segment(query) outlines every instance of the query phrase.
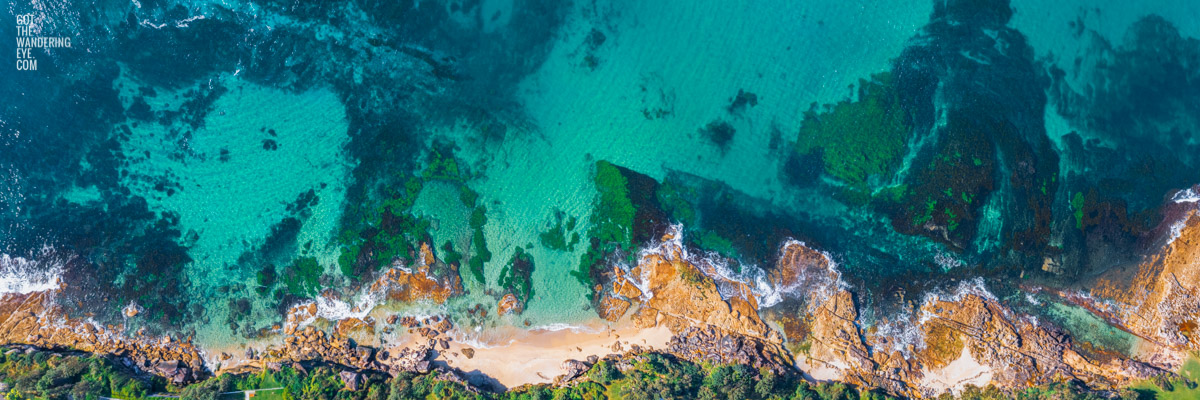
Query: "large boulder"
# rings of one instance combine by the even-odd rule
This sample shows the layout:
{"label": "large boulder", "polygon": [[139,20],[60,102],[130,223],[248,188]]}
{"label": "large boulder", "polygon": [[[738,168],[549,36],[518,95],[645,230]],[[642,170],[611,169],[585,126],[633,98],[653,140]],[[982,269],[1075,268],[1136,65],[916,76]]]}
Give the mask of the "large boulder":
{"label": "large boulder", "polygon": [[588,370],[588,365],[584,362],[572,359],[564,361],[560,366],[564,370],[565,374],[560,377],[559,382],[569,382],[585,374]]}
{"label": "large boulder", "polygon": [[345,389],[349,391],[358,391],[363,383],[363,379],[362,374],[354,371],[342,371],[339,375],[341,379],[345,385]]}

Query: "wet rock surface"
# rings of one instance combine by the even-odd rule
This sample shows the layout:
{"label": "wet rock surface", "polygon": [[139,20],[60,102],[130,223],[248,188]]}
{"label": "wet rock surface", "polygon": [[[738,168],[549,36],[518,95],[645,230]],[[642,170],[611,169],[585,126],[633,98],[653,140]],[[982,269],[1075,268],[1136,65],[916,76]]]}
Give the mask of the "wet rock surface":
{"label": "wet rock surface", "polygon": [[[994,384],[1007,390],[1069,379],[1096,389],[1115,389],[1174,371],[1186,350],[1197,348],[1187,339],[1197,316],[1194,289],[1200,281],[1195,262],[1200,256],[1200,216],[1191,214],[1178,240],[1138,267],[1138,280],[1150,290],[1131,294],[1114,286],[1097,285],[1094,296],[1059,294],[1147,340],[1152,351],[1137,356],[1099,355],[1079,350],[1069,332],[1016,311],[991,295],[982,284],[964,284],[948,293],[935,293],[913,308],[910,320],[884,321],[866,327],[852,291],[827,255],[794,241],[782,247],[780,261],[767,277],[772,286],[785,291],[785,299],[770,307],[758,307],[759,298],[746,284],[722,278],[701,261],[687,259],[678,248],[647,256],[627,271],[616,267],[601,299],[598,314],[642,328],[666,327],[673,334],[665,349],[656,349],[615,339],[608,359],[619,365],[646,351],[662,351],[695,362],[744,364],[786,375],[800,371],[820,379],[834,379],[912,397],[934,396],[966,381],[931,384],[929,377],[967,358],[981,371],[972,384]],[[244,352],[247,368],[277,369],[288,364],[303,372],[315,363],[337,364],[347,390],[357,390],[369,373],[434,373],[467,382],[441,355],[475,358],[475,350],[467,347],[450,350],[455,327],[446,316],[415,317],[389,314],[325,321],[314,302],[292,306],[284,323],[275,329],[285,337],[280,345],[217,353],[222,360]],[[207,375],[204,360],[189,340],[124,332],[124,326],[103,327],[66,317],[53,301],[52,291],[2,297],[0,305],[0,340],[7,344],[23,344],[52,349],[74,349],[128,358],[135,366],[181,385]],[[600,358],[593,355],[584,360],[564,360],[557,383],[564,384],[580,379]],[[356,337],[394,330],[409,339],[405,344],[378,347],[360,344]],[[1111,296],[1112,303],[1098,301],[1099,296]]]}
{"label": "wet rock surface", "polygon": [[69,317],[54,300],[55,290],[22,294],[0,294],[0,333],[0,344],[22,344],[48,349],[64,350],[68,349],[115,356],[127,359],[144,370],[162,376],[172,383],[183,384],[196,381],[208,375],[199,352],[189,339],[181,340],[167,336],[149,336],[140,331],[127,335],[125,325],[101,326],[86,320]]}

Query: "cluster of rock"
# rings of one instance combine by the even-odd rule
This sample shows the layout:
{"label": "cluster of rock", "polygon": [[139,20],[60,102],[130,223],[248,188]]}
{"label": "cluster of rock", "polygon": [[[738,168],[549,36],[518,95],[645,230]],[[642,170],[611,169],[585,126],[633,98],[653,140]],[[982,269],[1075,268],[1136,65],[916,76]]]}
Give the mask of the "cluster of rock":
{"label": "cluster of rock", "polygon": [[716,364],[742,364],[771,370],[779,375],[792,371],[792,362],[786,356],[787,352],[778,344],[734,333],[721,332],[711,326],[707,328],[689,327],[673,336],[668,344],[667,351],[682,358],[695,362],[708,362]]}
{"label": "cluster of rock", "polygon": [[[307,361],[320,361],[338,364],[352,369],[380,371],[393,375],[403,372],[430,372],[436,352],[449,349],[450,337],[445,333],[454,328],[447,317],[435,316],[421,319],[392,315],[387,318],[387,325],[396,325],[421,338],[413,345],[394,350],[380,350],[371,346],[359,345],[342,329],[335,329],[331,332],[326,332],[310,325],[303,328],[289,331],[282,347],[265,349],[261,357],[267,363],[291,363]],[[344,326],[345,319],[337,323],[338,328]]]}
{"label": "cluster of rock", "polygon": [[[745,283],[721,278],[705,259],[689,259],[678,241],[672,241],[679,232],[669,232],[662,238],[661,253],[645,255],[637,265],[626,271],[619,267],[614,267],[611,281],[600,291],[596,309],[600,317],[616,322],[628,315],[628,319],[639,328],[666,327],[674,334],[666,350],[682,358],[699,362],[705,361],[749,364],[782,372],[791,369],[792,361],[783,346],[783,337],[773,330],[759,317],[757,299]],[[734,295],[722,296],[722,288]]]}
{"label": "cluster of rock", "polygon": [[[462,284],[455,264],[445,264],[436,258],[431,247],[428,243],[422,243],[420,249],[420,258],[413,269],[399,267],[391,268],[367,287],[370,292],[385,293],[388,299],[399,302],[430,301],[440,304],[444,303],[450,298],[462,293]],[[439,276],[431,273],[432,269],[446,272]]]}
{"label": "cluster of rock", "polygon": [[[971,285],[964,285],[952,296],[929,296],[906,327],[914,339],[906,343],[894,333],[862,330],[852,293],[838,282],[830,260],[812,256],[812,250],[795,243],[784,248],[784,255],[773,277],[777,286],[788,286],[801,277],[818,290],[799,292],[802,317],[793,330],[784,330],[792,348],[796,349],[800,367],[812,375],[885,390],[894,394],[927,398],[969,383],[979,385],[994,384],[1000,388],[1014,389],[1064,380],[1079,380],[1096,389],[1115,389],[1165,372],[1148,364],[1119,356],[1096,359],[1074,351],[1070,335],[1052,325],[1042,324],[1003,305],[984,290]],[[978,365],[979,375],[960,382],[943,382],[929,379],[963,356]],[[780,325],[788,327],[787,321],[780,321]]]}
{"label": "cluster of rock", "polygon": [[[1164,372],[1138,361],[1121,357],[1098,359],[1076,352],[1072,346],[1072,337],[1066,332],[1047,324],[1038,324],[1031,318],[1016,315],[994,299],[978,294],[967,294],[960,299],[927,301],[921,310],[928,320],[920,326],[926,337],[937,339],[938,343],[925,343],[926,348],[960,344],[958,351],[965,348],[978,360],[991,368],[995,372],[991,382],[1004,388],[1016,388],[1036,384],[1044,384],[1056,379],[1077,379],[1096,389],[1116,389]],[[939,360],[933,356],[927,356],[925,362],[931,363]],[[939,330],[950,333],[951,337],[935,335]]]}
{"label": "cluster of rock", "polygon": [[1072,296],[1072,300],[1105,317],[1111,322],[1149,342],[1156,347],[1154,355],[1163,362],[1178,365],[1187,351],[1200,349],[1200,248],[1200,212],[1194,209],[1187,212],[1178,223],[1178,236],[1160,252],[1150,257],[1139,265],[1132,280],[1121,276],[1122,271],[1114,271],[1097,278],[1088,296]]}
{"label": "cluster of rock", "polygon": [[[766,278],[782,300],[769,307],[760,307],[758,295],[748,284],[724,277],[704,258],[689,258],[670,232],[657,252],[645,254],[633,268],[613,267],[610,281],[598,286],[595,308],[600,317],[615,323],[628,322],[640,328],[666,327],[673,335],[664,351],[696,362],[739,363],[783,373],[800,369],[813,378],[843,381],[911,397],[930,397],[969,383],[1014,389],[1062,380],[1076,380],[1098,389],[1114,389],[1176,369],[1187,352],[1200,347],[1200,213],[1191,212],[1173,243],[1138,267],[1133,281],[1101,276],[1090,293],[1061,294],[1062,299],[1081,305],[1117,326],[1145,340],[1149,350],[1133,356],[1080,352],[1069,333],[1012,310],[979,286],[965,285],[951,295],[931,295],[904,320],[893,321],[893,328],[864,327],[852,293],[828,255],[795,241],[783,245],[780,260]],[[364,382],[363,373],[434,372],[449,380],[463,380],[447,364],[435,362],[439,352],[449,352],[453,325],[445,316],[420,318],[389,315],[382,324],[370,316],[324,321],[315,302],[292,306],[283,324],[271,330],[284,336],[283,345],[245,353],[252,366],[271,368],[292,365],[302,370],[308,362],[339,364],[346,387],[354,390]],[[124,326],[104,326],[66,317],[50,291],[0,296],[0,343],[85,351],[126,357],[131,364],[182,385],[204,375],[203,358],[189,340],[124,333]],[[413,270],[394,267],[367,288],[396,301],[444,301],[462,292],[457,276],[431,277],[428,265],[441,265],[427,245],[422,245],[422,262]],[[581,378],[599,359],[593,356],[586,360],[565,360],[557,383],[564,384]],[[378,332],[388,334],[405,329],[410,343],[385,349],[357,344],[378,342]],[[634,344],[626,348],[617,341],[607,359],[622,366],[647,349]],[[522,305],[512,294],[500,298],[497,315],[519,313]],[[954,383],[940,380],[947,369],[974,368],[979,373]],[[485,319],[487,310],[479,303],[467,313]],[[472,359],[475,351],[465,346],[458,351]],[[133,318],[142,310],[133,305],[126,308]]]}
{"label": "cluster of rock", "polygon": [[0,344],[21,344],[47,349],[63,350],[67,349],[115,356],[125,359],[132,366],[157,374],[176,384],[184,384],[198,380],[206,374],[200,353],[190,342],[190,338],[182,341],[168,336],[151,336],[140,330],[131,335],[125,335],[125,324],[101,326],[86,320],[69,317],[53,299],[57,289],[28,293],[13,293],[0,295],[0,338]]}
{"label": "cluster of rock", "polygon": [[511,314],[520,314],[525,309],[523,304],[513,293],[507,293],[499,301],[497,307],[497,312],[500,316]]}

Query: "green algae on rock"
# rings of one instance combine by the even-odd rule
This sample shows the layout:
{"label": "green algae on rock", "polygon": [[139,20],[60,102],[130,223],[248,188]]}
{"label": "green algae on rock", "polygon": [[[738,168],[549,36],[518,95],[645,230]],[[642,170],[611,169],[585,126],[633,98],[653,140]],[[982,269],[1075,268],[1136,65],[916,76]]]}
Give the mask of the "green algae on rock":
{"label": "green algae on rock", "polygon": [[870,80],[860,80],[857,91],[857,98],[825,106],[823,110],[815,105],[805,113],[796,144],[796,151],[803,155],[819,154],[826,173],[844,183],[853,191],[864,192],[870,189],[872,177],[886,178],[899,166],[900,158],[904,153],[911,128],[889,71],[873,75]]}
{"label": "green algae on rock", "polygon": [[523,305],[527,305],[534,293],[531,278],[534,268],[534,261],[531,255],[524,251],[523,247],[517,246],[514,251],[513,255],[507,264],[501,270],[498,284],[508,292],[514,294]]}

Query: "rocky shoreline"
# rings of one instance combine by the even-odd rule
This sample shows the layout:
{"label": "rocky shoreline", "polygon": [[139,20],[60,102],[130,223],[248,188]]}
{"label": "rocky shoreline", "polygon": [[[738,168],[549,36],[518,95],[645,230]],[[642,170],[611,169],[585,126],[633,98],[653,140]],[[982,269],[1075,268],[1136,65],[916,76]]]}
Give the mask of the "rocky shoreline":
{"label": "rocky shoreline", "polygon": [[[1200,283],[1200,216],[1192,212],[1178,238],[1140,267],[1137,279],[1128,287],[1118,287],[1101,277],[1092,293],[1066,298],[1102,313],[1108,321],[1145,339],[1134,355],[1108,354],[1102,356],[1078,350],[1077,341],[1065,330],[1010,308],[990,294],[981,282],[964,282],[950,294],[930,294],[907,321],[890,321],[904,332],[865,325],[852,295],[829,256],[795,241],[783,245],[781,261],[767,278],[783,300],[760,308],[761,289],[721,275],[707,260],[690,257],[669,232],[660,245],[628,270],[614,267],[612,280],[601,287],[597,313],[607,321],[643,329],[666,328],[672,333],[668,342],[657,348],[614,338],[609,354],[586,354],[563,360],[555,384],[572,383],[599,360],[618,361],[645,352],[665,353],[694,362],[747,365],[781,374],[801,374],[810,379],[844,382],[905,397],[923,398],[963,389],[967,384],[1012,390],[1064,380],[1078,381],[1095,391],[1113,391],[1156,377],[1169,376],[1198,345],[1190,330],[1196,326],[1200,305],[1192,294]],[[356,387],[363,374],[435,373],[443,379],[474,387],[499,388],[483,374],[465,372],[451,364],[474,358],[476,349],[453,341],[457,328],[448,316],[411,317],[393,314],[381,319],[370,317],[324,321],[314,302],[293,306],[276,333],[283,344],[246,348],[243,355],[219,354],[218,361],[231,360],[216,373],[240,373],[291,366],[302,371],[314,363],[337,366],[348,389]],[[191,338],[148,335],[141,331],[126,335],[124,326],[100,326],[87,320],[69,318],[55,301],[54,291],[4,295],[0,300],[0,344],[55,350],[74,350],[123,358],[129,366],[160,376],[178,386],[201,380],[214,372]],[[460,290],[459,282],[432,280],[422,268],[412,271],[392,270],[372,286],[392,298],[443,301]],[[400,345],[376,343],[380,332],[401,334],[409,339]],[[430,263],[439,263],[425,245],[422,249]],[[1141,293],[1128,288],[1141,285],[1152,289]],[[968,367],[974,372],[964,377],[960,370]]]}

